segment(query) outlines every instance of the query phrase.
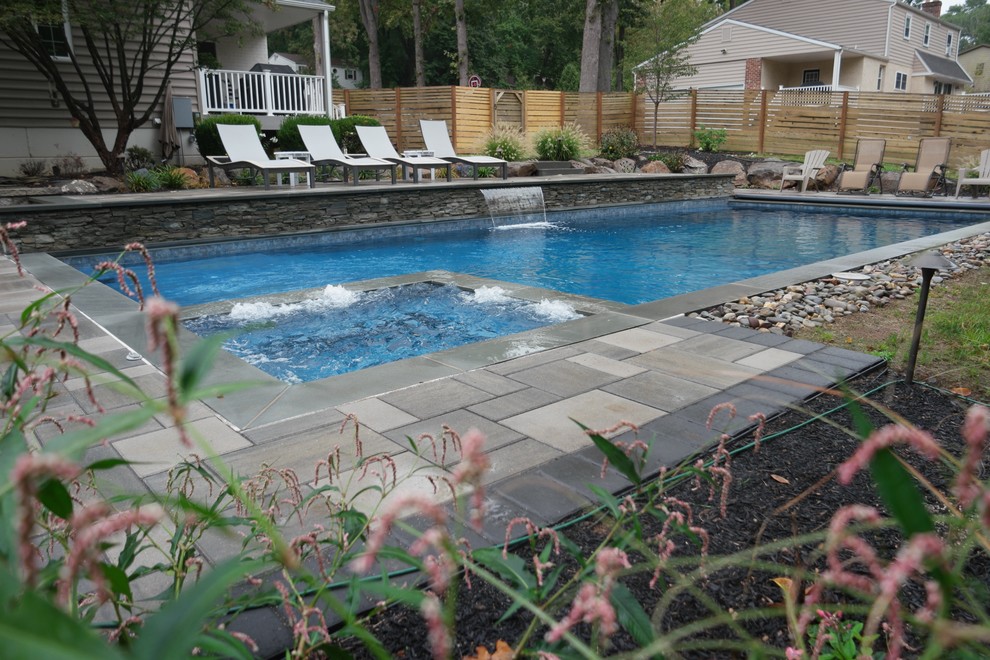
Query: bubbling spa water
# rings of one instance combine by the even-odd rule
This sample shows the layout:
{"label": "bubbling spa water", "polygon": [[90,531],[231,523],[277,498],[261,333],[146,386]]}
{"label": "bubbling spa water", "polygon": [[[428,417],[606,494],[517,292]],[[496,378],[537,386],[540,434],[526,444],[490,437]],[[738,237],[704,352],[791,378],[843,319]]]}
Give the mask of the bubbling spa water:
{"label": "bubbling spa water", "polygon": [[[319,296],[295,303],[273,304],[265,301],[236,303],[228,314],[204,316],[185,321],[186,327],[202,336],[231,332],[233,336],[224,343],[226,349],[269,374],[287,382],[307,382],[398,360],[551,325],[581,317],[571,305],[561,301],[530,302],[509,296],[499,287],[482,287],[470,292],[455,286],[420,283],[359,293],[340,286],[327,286]],[[521,340],[514,350],[518,356],[539,349]]]}

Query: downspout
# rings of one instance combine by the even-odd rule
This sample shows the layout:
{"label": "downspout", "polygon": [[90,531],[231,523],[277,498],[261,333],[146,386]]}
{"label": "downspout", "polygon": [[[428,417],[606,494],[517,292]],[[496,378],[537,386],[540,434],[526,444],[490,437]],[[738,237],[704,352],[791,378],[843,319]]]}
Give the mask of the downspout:
{"label": "downspout", "polygon": [[892,15],[894,7],[894,2],[892,1],[888,8],[888,16],[886,29],[884,57],[889,58],[890,56],[890,43],[892,24]]}
{"label": "downspout", "polygon": [[324,86],[326,102],[326,116],[333,119],[332,77],[329,30],[329,14],[334,8],[330,7],[322,11],[323,66],[324,74]]}

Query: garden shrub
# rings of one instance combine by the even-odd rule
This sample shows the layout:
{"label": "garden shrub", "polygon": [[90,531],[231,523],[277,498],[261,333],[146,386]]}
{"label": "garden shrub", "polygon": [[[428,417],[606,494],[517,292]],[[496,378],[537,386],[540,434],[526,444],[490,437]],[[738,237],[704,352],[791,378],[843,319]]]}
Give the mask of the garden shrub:
{"label": "garden shrub", "polygon": [[622,158],[631,158],[636,156],[639,150],[638,136],[633,129],[626,127],[616,127],[606,131],[601,135],[600,144],[600,152],[602,157],[611,160],[616,160]]}
{"label": "garden shrub", "polygon": [[678,173],[682,171],[684,166],[684,155],[681,153],[674,152],[672,153],[660,153],[651,155],[647,158],[651,161],[663,162],[672,173]]}
{"label": "garden shrub", "polygon": [[257,118],[248,115],[232,114],[224,114],[220,115],[212,115],[201,120],[194,129],[195,136],[199,153],[203,156],[218,156],[226,153],[216,127],[219,124],[244,125],[253,125],[260,134],[261,126]]}
{"label": "garden shrub", "polygon": [[138,146],[132,146],[127,149],[125,153],[125,169],[128,171],[133,171],[141,169],[150,169],[156,165],[156,160],[153,153],[148,149]]}
{"label": "garden shrub", "polygon": [[545,129],[539,132],[534,141],[534,146],[539,160],[554,161],[566,161],[578,158],[589,149],[590,139],[580,126],[574,123],[568,123],[563,126]]}
{"label": "garden shrub", "polygon": [[518,161],[524,159],[526,154],[525,137],[521,129],[514,125],[503,123],[496,123],[486,136],[483,149],[484,154],[489,156],[503,159],[509,161]]}
{"label": "garden shrub", "polygon": [[27,177],[37,177],[43,175],[47,167],[47,161],[44,159],[30,159],[19,163],[19,169],[22,174]]}
{"label": "garden shrub", "polygon": [[275,136],[280,150],[287,151],[305,151],[305,147],[298,130],[298,125],[325,125],[330,126],[339,146],[347,153],[362,153],[363,149],[357,135],[355,126],[381,126],[380,121],[375,118],[361,115],[357,115],[339,119],[333,119],[323,116],[298,116],[285,118]]}
{"label": "garden shrub", "polygon": [[188,187],[188,180],[185,173],[179,167],[163,166],[155,172],[161,187],[166,190],[181,190]]}
{"label": "garden shrub", "polygon": [[704,152],[713,152],[718,151],[723,144],[727,141],[727,133],[725,129],[713,129],[700,126],[694,133],[694,138],[698,141],[700,150]]}
{"label": "garden shrub", "polygon": [[125,182],[129,190],[133,192],[153,192],[161,189],[162,184],[157,173],[147,169],[142,168],[125,174]]}

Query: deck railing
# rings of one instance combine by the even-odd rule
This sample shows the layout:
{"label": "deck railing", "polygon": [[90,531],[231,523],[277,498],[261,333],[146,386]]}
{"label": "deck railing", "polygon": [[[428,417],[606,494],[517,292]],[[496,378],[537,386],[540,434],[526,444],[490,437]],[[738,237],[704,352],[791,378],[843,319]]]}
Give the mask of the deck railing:
{"label": "deck railing", "polygon": [[859,91],[859,87],[854,87],[842,85],[835,85],[822,84],[818,85],[809,85],[794,87],[788,87],[780,86],[778,91],[795,91],[818,92],[852,92]]}
{"label": "deck railing", "polygon": [[[230,70],[204,70],[199,70],[200,94],[200,106],[204,114],[231,112],[270,115],[326,115],[325,80],[320,76],[273,73],[269,71],[254,72]],[[332,110],[332,117],[341,114],[336,105]]]}

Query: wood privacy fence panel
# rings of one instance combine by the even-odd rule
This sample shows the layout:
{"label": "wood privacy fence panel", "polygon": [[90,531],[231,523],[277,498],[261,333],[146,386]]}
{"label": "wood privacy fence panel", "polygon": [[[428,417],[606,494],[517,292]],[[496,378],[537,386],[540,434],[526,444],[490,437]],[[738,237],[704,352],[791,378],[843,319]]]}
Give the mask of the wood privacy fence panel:
{"label": "wood privacy fence panel", "polygon": [[942,136],[954,140],[949,163],[953,167],[974,162],[983,148],[990,148],[990,97],[977,95],[947,96],[850,92],[697,90],[656,107],[648,97],[625,93],[595,94],[532,90],[523,91],[452,87],[345,91],[346,113],[372,115],[381,121],[400,150],[422,147],[418,119],[446,119],[456,150],[467,153],[480,151],[485,136],[495,122],[515,125],[531,137],[543,129],[573,122],[581,126],[596,143],[602,133],[613,127],[634,127],[642,144],[651,145],[656,130],[658,146],[697,147],[694,132],[701,127],[726,130],[725,150],[798,156],[811,149],[828,149],[834,157],[851,162],[858,138],[877,137],[887,139],[886,162],[915,162],[920,138]]}

